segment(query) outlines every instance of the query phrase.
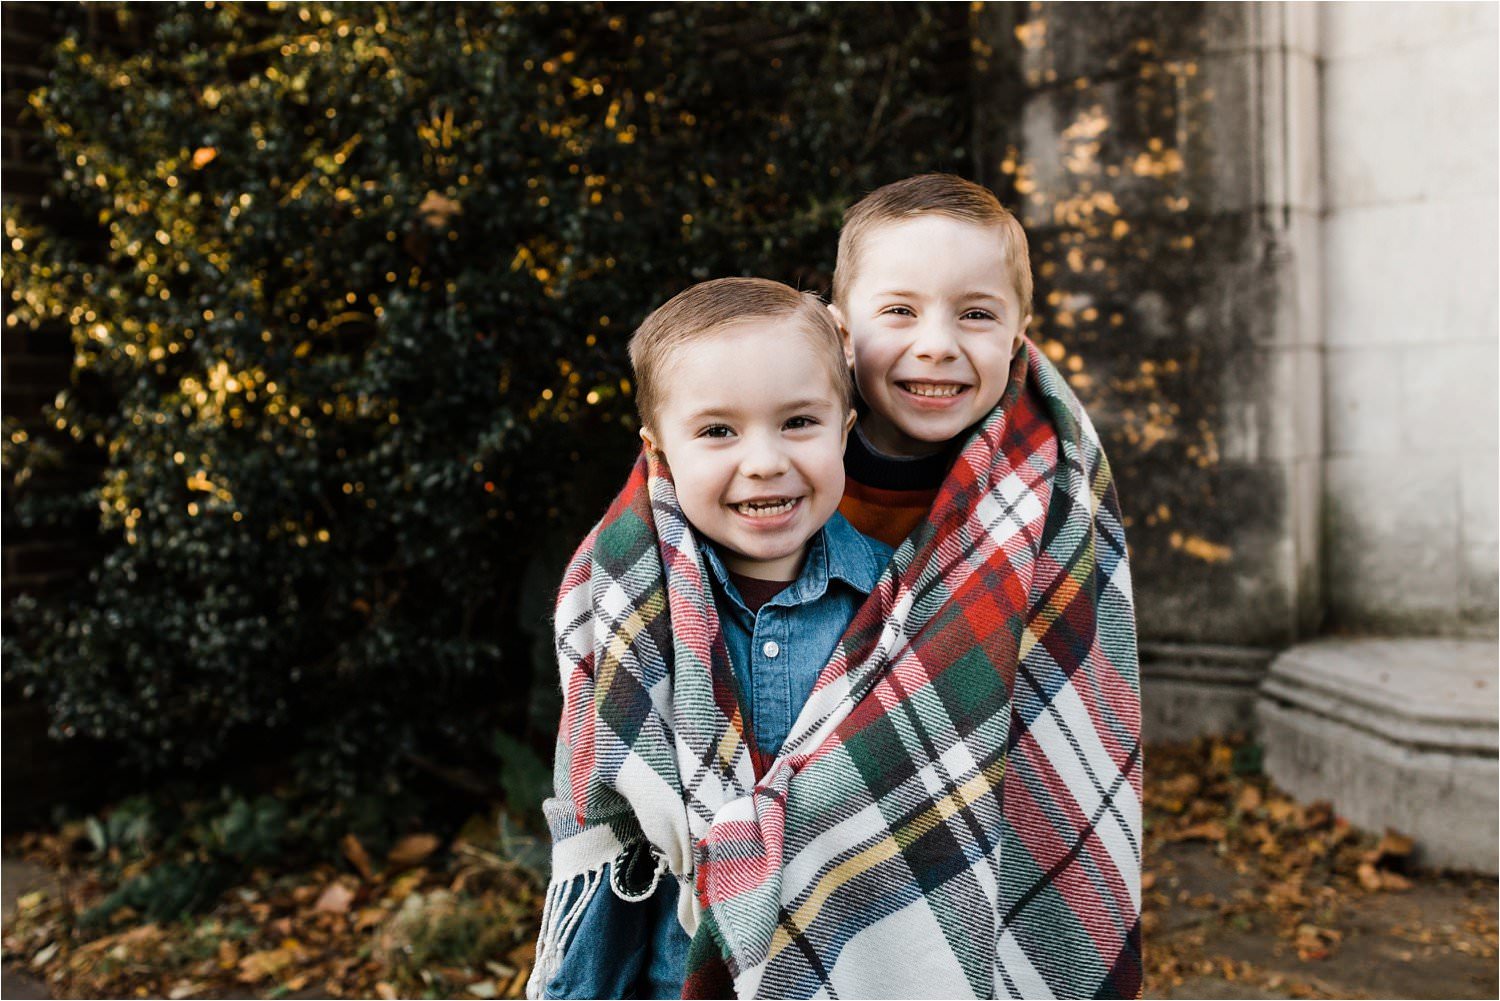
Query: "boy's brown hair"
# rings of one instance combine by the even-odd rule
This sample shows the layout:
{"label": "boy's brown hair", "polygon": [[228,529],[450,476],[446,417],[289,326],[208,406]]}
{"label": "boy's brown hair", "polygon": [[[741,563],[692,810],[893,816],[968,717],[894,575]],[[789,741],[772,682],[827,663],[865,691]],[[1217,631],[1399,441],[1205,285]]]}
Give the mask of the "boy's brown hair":
{"label": "boy's brown hair", "polygon": [[635,379],[635,399],[642,423],[650,427],[663,396],[663,385],[674,350],[742,321],[757,319],[788,319],[822,350],[843,413],[853,407],[853,386],[838,326],[821,300],[815,294],[800,292],[780,282],[757,278],[735,277],[701,282],[679,293],[650,314],[632,336],[628,348]]}
{"label": "boy's brown hair", "polygon": [[910,177],[884,186],[867,195],[846,211],[839,239],[833,286],[834,302],[843,308],[858,272],[860,247],[865,237],[883,225],[904,221],[926,214],[936,214],[997,229],[1009,262],[1022,316],[1032,312],[1033,281],[1025,232],[1014,215],[1004,208],[988,188],[951,174],[930,173]]}

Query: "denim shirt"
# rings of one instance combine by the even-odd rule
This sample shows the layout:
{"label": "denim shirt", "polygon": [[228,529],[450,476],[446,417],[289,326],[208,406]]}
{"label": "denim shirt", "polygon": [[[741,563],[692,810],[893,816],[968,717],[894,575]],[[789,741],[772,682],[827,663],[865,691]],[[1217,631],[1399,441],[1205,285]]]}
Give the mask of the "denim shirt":
{"label": "denim shirt", "polygon": [[811,538],[800,574],[789,586],[752,614],[734,585],[714,545],[704,545],[705,561],[713,578],[714,595],[732,667],[744,698],[758,748],[768,756],[778,753],[793,724],[856,611],[873,588],[893,549],[860,533],[840,514],[835,513],[823,529]]}
{"label": "denim shirt", "polygon": [[[811,540],[798,578],[754,614],[749,611],[712,544],[702,546],[728,651],[759,748],[767,754],[776,754],[852,618],[874,586],[893,549],[856,531],[842,515],[836,514]],[[663,877],[650,899],[627,903],[610,890],[607,879],[590,901],[564,950],[561,969],[544,990],[547,998],[680,998],[690,940],[676,916],[678,888],[670,874]],[[575,899],[585,877],[579,876],[569,894]]]}

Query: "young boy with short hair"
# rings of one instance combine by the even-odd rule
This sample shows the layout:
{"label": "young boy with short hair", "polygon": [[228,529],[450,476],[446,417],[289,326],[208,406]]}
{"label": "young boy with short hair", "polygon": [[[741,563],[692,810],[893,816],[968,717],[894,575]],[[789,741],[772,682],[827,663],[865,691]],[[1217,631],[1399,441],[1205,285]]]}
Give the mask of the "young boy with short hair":
{"label": "young boy with short hair", "polygon": [[[832,302],[863,406],[846,454],[847,485],[840,509],[858,530],[896,547],[944,537],[945,497],[972,497],[958,507],[978,512],[975,472],[997,505],[979,516],[994,536],[1050,562],[1074,561],[1047,587],[1034,575],[1028,597],[1014,609],[1028,619],[1016,657],[998,665],[1009,677],[1010,736],[1003,786],[1003,823],[995,906],[995,993],[1012,996],[1139,996],[1142,987],[1140,925],[1140,694],[1128,565],[1119,511],[1106,460],[1088,416],[1049,361],[1025,336],[1031,318],[1033,284],[1026,233],[988,189],[953,175],[928,173],[883,186],[848,209],[840,236]],[[1078,548],[1063,541],[1071,505],[1088,511],[1075,525],[1099,543]],[[991,441],[1014,457],[988,471],[966,460]],[[1076,492],[1060,488],[1073,466],[1082,472]]]}
{"label": "young boy with short hair", "polygon": [[1022,349],[1031,315],[1032,277],[1026,237],[1019,223],[987,189],[952,175],[927,174],[886,185],[850,207],[840,234],[831,310],[838,320],[864,407],[845,462],[849,478],[841,511],[861,530],[895,546],[923,520],[966,433],[995,407],[1008,383],[1013,356]]}
{"label": "young boy with short hair", "polygon": [[[872,589],[892,550],[858,534],[836,510],[845,489],[842,458],[853,421],[852,388],[838,329],[819,299],[775,282],[750,278],[731,278],[697,284],[668,301],[645,320],[629,343],[643,443],[665,463],[683,517],[698,539],[733,678],[736,700],[749,715],[744,731],[761,766],[775,757],[853,614]],[[618,857],[604,869],[616,892],[600,889],[585,904],[545,987],[545,997],[680,997],[689,939],[677,915],[677,881],[663,879],[639,841],[635,852]],[[622,885],[614,870],[640,866],[653,877],[633,888]]]}

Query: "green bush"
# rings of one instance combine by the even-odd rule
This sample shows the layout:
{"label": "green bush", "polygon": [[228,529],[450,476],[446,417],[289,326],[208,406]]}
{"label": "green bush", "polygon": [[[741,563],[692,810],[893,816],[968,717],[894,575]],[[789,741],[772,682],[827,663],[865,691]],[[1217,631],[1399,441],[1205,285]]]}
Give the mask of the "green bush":
{"label": "green bush", "polygon": [[[252,801],[223,790],[217,799],[191,803],[182,809],[134,796],[115,806],[104,818],[89,817],[82,826],[99,864],[94,873],[115,886],[108,895],[79,916],[83,925],[98,925],[126,906],[154,921],[169,921],[206,906],[254,866],[290,862],[305,845],[304,823],[289,821],[286,802],[271,796],[261,796]],[[136,871],[138,862],[150,863]]]}
{"label": "green bush", "polygon": [[67,35],[48,83],[30,98],[54,154],[57,185],[48,209],[6,208],[8,323],[73,339],[74,383],[46,416],[58,435],[97,453],[103,474],[83,492],[51,499],[28,482],[57,455],[44,437],[7,429],[6,466],[19,516],[32,526],[85,513],[98,530],[99,563],[60,600],[15,599],[7,672],[50,705],[56,735],[113,739],[136,766],[221,770],[231,761],[301,753],[305,778],[341,792],[392,788],[414,757],[486,760],[496,727],[534,738],[554,721],[526,719],[534,687],[554,688],[551,664],[533,672],[536,622],[518,622],[523,579],[556,581],[551,563],[598,513],[635,454],[625,338],[652,305],[697,279],[751,273],[826,288],[841,209],[868,188],[915,171],[967,164],[968,6],[941,4],[205,4],[93,7],[110,31]]}

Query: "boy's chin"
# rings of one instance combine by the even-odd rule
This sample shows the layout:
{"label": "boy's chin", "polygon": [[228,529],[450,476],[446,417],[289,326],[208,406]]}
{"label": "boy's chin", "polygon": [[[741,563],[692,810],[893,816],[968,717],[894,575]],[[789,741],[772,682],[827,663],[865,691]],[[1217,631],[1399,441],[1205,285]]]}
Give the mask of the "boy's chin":
{"label": "boy's chin", "polygon": [[965,414],[946,415],[941,419],[915,420],[892,422],[892,427],[899,439],[891,444],[898,446],[897,454],[912,456],[928,455],[942,450],[952,439],[965,431],[974,421]]}
{"label": "boy's chin", "polygon": [[741,545],[739,549],[721,544],[721,555],[724,559],[727,569],[745,576],[758,579],[780,579],[791,580],[799,568],[808,546],[808,539],[797,545],[771,547],[748,545]]}
{"label": "boy's chin", "polygon": [[900,420],[891,422],[894,429],[906,439],[912,453],[917,454],[929,453],[940,450],[955,438],[963,434],[986,417],[999,401],[974,401],[962,409],[945,414],[923,415],[903,414]]}

